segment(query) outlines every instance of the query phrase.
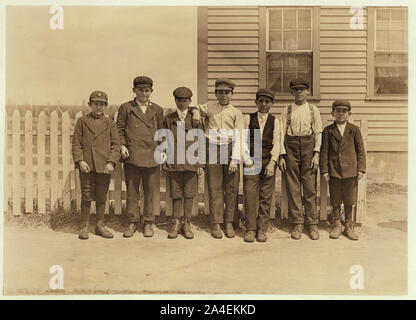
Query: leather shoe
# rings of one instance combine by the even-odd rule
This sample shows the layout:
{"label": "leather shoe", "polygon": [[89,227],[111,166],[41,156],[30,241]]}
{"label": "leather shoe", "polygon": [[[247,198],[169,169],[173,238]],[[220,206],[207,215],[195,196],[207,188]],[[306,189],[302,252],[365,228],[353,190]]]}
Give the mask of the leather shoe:
{"label": "leather shoe", "polygon": [[247,242],[251,243],[255,241],[255,236],[256,232],[254,231],[247,231],[244,237],[244,241]]}
{"label": "leather shoe", "polygon": [[127,228],[123,234],[124,237],[128,238],[133,236],[137,226],[136,223],[129,223],[129,224]]}
{"label": "leather shoe", "polygon": [[341,222],[339,219],[336,219],[333,225],[333,227],[330,233],[329,237],[332,239],[338,239],[340,236],[342,231],[342,227]]}
{"label": "leather shoe", "polygon": [[225,234],[227,238],[234,238],[235,236],[235,230],[234,232],[233,224],[229,222],[226,222],[225,225]]}
{"label": "leather shoe", "polygon": [[317,226],[318,225],[310,225],[309,228],[309,234],[311,239],[314,240],[318,240],[319,238],[319,232]]}
{"label": "leather shoe", "polygon": [[95,231],[97,235],[100,235],[105,238],[113,238],[113,234],[105,228],[104,223],[99,221],[97,223]]}
{"label": "leather shoe", "polygon": [[89,233],[88,228],[84,228],[80,231],[79,235],[79,239],[84,240],[88,239],[89,237]]}
{"label": "leather shoe", "polygon": [[189,219],[185,219],[183,227],[183,236],[187,239],[193,239],[194,237],[194,235],[192,231],[191,230],[191,225]]}
{"label": "leather shoe", "polygon": [[211,234],[214,238],[219,239],[221,239],[223,237],[221,229],[219,224],[217,223],[216,223],[212,225],[211,230]]}
{"label": "leather shoe", "polygon": [[302,239],[301,238],[303,230],[303,224],[296,224],[293,229],[291,233],[291,237],[296,240]]}
{"label": "leather shoe", "polygon": [[153,224],[150,222],[145,222],[144,227],[144,231],[143,233],[144,237],[152,237],[154,234],[153,228]]}
{"label": "leather shoe", "polygon": [[168,234],[168,238],[170,239],[174,239],[177,238],[179,233],[182,228],[182,224],[179,219],[175,219],[174,222],[171,232]]}
{"label": "leather shoe", "polygon": [[265,242],[267,241],[267,237],[265,231],[264,232],[261,228],[259,231],[258,229],[256,240],[259,242]]}

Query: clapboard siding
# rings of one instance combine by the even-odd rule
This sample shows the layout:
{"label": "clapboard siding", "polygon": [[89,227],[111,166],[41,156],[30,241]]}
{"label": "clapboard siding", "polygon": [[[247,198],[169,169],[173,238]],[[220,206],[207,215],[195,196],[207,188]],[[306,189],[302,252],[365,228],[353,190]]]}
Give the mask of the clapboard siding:
{"label": "clapboard siding", "polygon": [[[330,6],[321,6],[318,25],[320,34],[319,41],[320,66],[319,83],[320,92],[319,99],[312,102],[319,106],[322,116],[328,124],[331,120],[331,104],[336,99],[349,99],[353,107],[353,113],[351,117],[353,121],[368,120],[368,151],[407,151],[408,121],[408,102],[404,100],[367,100],[367,47],[368,13],[364,7],[361,29],[352,29],[350,24],[353,13],[350,7]],[[264,59],[265,43],[261,43],[263,31],[261,26],[265,25],[264,21],[260,21],[259,9],[255,7],[208,7],[207,14],[207,64],[208,72],[207,77],[208,101],[216,101],[214,91],[215,79],[222,77],[227,77],[235,81],[237,85],[233,98],[233,104],[246,114],[257,110],[253,102],[257,88],[265,80],[260,78],[260,74],[264,74],[264,70],[260,70],[260,59]],[[272,114],[279,115],[283,108],[289,102],[278,100],[272,108]]]}

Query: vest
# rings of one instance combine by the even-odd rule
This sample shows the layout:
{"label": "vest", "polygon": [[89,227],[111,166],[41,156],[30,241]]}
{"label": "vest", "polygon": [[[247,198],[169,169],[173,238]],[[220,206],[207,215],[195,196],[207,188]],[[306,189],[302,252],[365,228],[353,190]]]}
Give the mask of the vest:
{"label": "vest", "polygon": [[[263,129],[262,140],[262,167],[263,169],[267,166],[271,159],[270,153],[273,147],[273,136],[275,121],[275,117],[269,114]],[[254,156],[254,129],[260,129],[257,112],[250,114],[249,133],[250,131],[250,156]]]}

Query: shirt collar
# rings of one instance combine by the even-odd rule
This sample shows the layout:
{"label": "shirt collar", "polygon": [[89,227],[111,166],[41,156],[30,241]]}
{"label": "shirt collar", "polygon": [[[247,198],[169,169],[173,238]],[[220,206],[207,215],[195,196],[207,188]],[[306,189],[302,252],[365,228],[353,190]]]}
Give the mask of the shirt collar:
{"label": "shirt collar", "polygon": [[93,119],[99,119],[103,117],[104,115],[105,114],[97,115],[93,114],[93,112],[91,112],[90,115]]}
{"label": "shirt collar", "polygon": [[[179,117],[179,118],[183,119],[181,118],[185,119],[188,112],[188,109],[183,110],[185,111],[180,111],[177,107],[177,113]],[[180,116],[184,115],[183,116],[183,117]]]}
{"label": "shirt collar", "polygon": [[262,113],[258,111],[257,113],[259,118],[262,118],[262,120],[266,119],[268,117],[269,113]]}
{"label": "shirt collar", "polygon": [[140,107],[144,106],[147,107],[149,106],[149,100],[144,104],[140,103],[137,99],[136,97],[135,100],[136,104]]}

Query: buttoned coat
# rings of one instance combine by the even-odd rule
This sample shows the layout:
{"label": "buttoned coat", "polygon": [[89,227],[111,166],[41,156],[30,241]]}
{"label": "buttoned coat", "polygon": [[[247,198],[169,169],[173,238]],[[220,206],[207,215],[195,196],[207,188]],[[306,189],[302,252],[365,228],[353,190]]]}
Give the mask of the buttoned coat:
{"label": "buttoned coat", "polygon": [[[188,110],[187,114],[183,122],[181,120],[177,112],[173,112],[167,115],[164,120],[164,128],[169,129],[172,133],[173,141],[168,141],[168,149],[170,148],[172,150],[168,150],[168,155],[170,151],[174,159],[170,159],[175,163],[170,163],[166,162],[163,166],[167,171],[197,171],[198,166],[204,168],[204,165],[199,163],[197,164],[190,164],[186,159],[186,153],[189,147],[197,141],[201,143],[205,142],[205,138],[203,125],[200,123],[194,124],[192,120],[192,113]],[[185,137],[185,141],[183,141],[185,147],[184,150],[185,163],[181,164],[178,164],[177,158],[178,152],[178,126],[185,126],[179,129],[184,130]],[[193,141],[186,141],[186,136],[191,129],[200,129],[201,137],[195,137]],[[204,141],[197,140],[202,138]],[[195,156],[199,155],[196,152]]]}
{"label": "buttoned coat", "polygon": [[155,150],[158,145],[158,141],[153,140],[157,130],[163,128],[163,109],[155,103],[149,101],[145,114],[144,114],[134,98],[133,100],[125,103],[120,106],[116,123],[119,132],[121,144],[127,147],[129,153],[129,157],[123,161],[127,164],[129,164],[141,167],[154,167],[159,165],[154,159],[154,154]]}
{"label": "buttoned coat", "polygon": [[116,165],[119,161],[120,157],[120,142],[117,128],[113,120],[106,116],[101,116],[106,125],[95,128],[93,124],[94,119],[91,113],[81,117],[77,121],[75,127],[72,142],[72,151],[73,157],[76,167],[78,167],[78,162],[82,160],[86,162],[92,170],[94,167],[96,172],[103,173],[106,164],[110,161]]}
{"label": "buttoned coat", "polygon": [[344,135],[342,136],[335,122],[324,129],[322,136],[322,142],[320,154],[320,168],[321,174],[328,173],[332,177],[340,179],[344,179],[358,176],[358,171],[365,172],[366,170],[366,158],[364,145],[360,129],[347,121],[344,132]]}

